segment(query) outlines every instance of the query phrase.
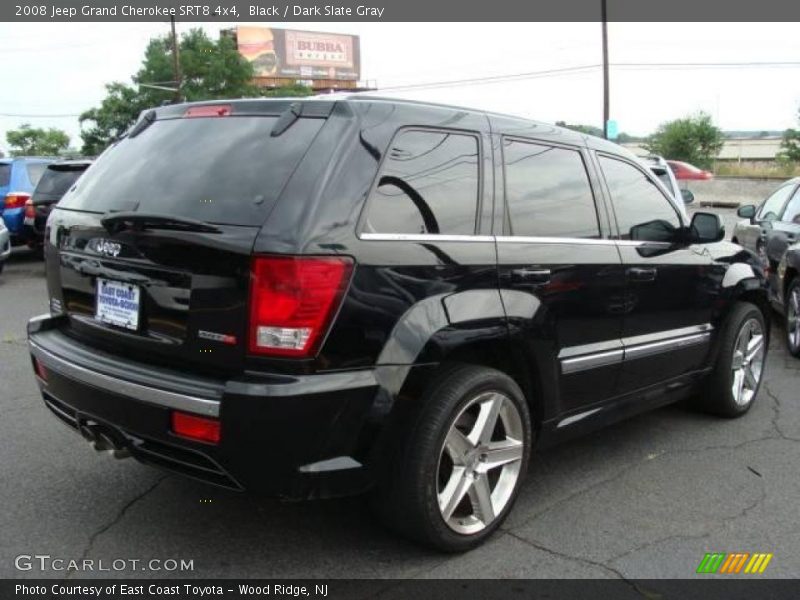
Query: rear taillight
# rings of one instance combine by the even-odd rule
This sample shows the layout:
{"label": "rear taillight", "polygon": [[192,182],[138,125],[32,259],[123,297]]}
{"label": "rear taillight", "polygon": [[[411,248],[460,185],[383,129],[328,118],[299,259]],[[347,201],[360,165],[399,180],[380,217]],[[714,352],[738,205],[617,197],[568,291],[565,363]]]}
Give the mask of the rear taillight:
{"label": "rear taillight", "polygon": [[6,195],[5,199],[4,208],[7,209],[14,209],[23,207],[30,198],[30,194],[23,192],[11,192]]}
{"label": "rear taillight", "polygon": [[47,383],[47,372],[43,364],[36,358],[33,359],[34,371],[36,376],[40,378],[43,382]]}
{"label": "rear taillight", "polygon": [[249,339],[249,352],[264,355],[295,357],[310,357],[315,355],[340,304],[350,279],[353,266],[352,260],[346,257],[301,257],[266,256],[254,258],[251,271]]}
{"label": "rear taillight", "polygon": [[35,209],[31,199],[28,199],[25,203],[24,216],[27,218],[35,218]]}
{"label": "rear taillight", "polygon": [[216,444],[220,442],[220,423],[218,420],[182,412],[174,411],[171,416],[171,427],[174,434],[184,438]]}

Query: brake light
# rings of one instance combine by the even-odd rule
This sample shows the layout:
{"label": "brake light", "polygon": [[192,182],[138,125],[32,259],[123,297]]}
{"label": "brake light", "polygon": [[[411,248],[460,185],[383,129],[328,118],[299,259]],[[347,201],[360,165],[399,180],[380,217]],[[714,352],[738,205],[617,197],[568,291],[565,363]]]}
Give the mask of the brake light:
{"label": "brake light", "polygon": [[216,444],[220,442],[220,421],[183,412],[173,411],[171,420],[172,422],[172,431],[174,434],[184,438]]}
{"label": "brake light", "polygon": [[310,357],[316,354],[348,285],[353,266],[352,259],[345,257],[302,257],[266,256],[254,258],[251,269],[249,349],[251,353],[267,355],[294,357]]}
{"label": "brake light", "polygon": [[24,216],[27,218],[35,218],[35,210],[31,199],[28,199],[25,203]]}
{"label": "brake light", "polygon": [[218,117],[229,116],[231,113],[231,105],[206,105],[204,106],[196,106],[188,108],[184,113],[184,117],[190,118],[195,117]]}
{"label": "brake light", "polygon": [[23,207],[30,198],[30,194],[23,192],[11,192],[6,195],[5,200],[4,209],[14,209]]}

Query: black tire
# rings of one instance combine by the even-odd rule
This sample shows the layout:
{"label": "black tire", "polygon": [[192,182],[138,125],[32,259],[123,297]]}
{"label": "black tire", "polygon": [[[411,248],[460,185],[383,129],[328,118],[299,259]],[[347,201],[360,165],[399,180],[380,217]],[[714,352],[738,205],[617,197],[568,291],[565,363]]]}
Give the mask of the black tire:
{"label": "black tire", "polygon": [[[372,506],[385,524],[399,534],[426,545],[446,552],[462,552],[478,546],[498,528],[508,514],[522,486],[531,454],[532,436],[530,413],[522,391],[512,379],[498,370],[480,366],[457,364],[448,368],[432,383],[424,394],[418,409],[408,422],[410,426],[398,442],[398,446],[381,482],[372,497]],[[485,525],[479,522],[476,526],[484,526],[480,531],[467,534],[458,532],[451,528],[439,508],[440,468],[445,455],[445,439],[456,425],[456,419],[462,419],[468,410],[476,408],[479,413],[484,407],[477,400],[489,393],[497,393],[504,397],[500,404],[510,401],[521,422],[522,445],[521,458],[514,461],[515,468],[519,462],[519,470],[510,496],[491,522]],[[504,420],[497,418],[498,428],[493,431],[503,434]],[[471,494],[474,490],[470,487],[470,492],[462,498],[472,508]],[[498,478],[490,489],[496,490],[499,483]],[[454,469],[449,477],[456,477]]]}
{"label": "black tire", "polygon": [[798,329],[800,321],[800,312],[797,306],[792,303],[793,296],[800,295],[800,277],[795,276],[788,284],[785,300],[785,321],[784,321],[788,351],[795,357],[800,357],[800,330]]}
{"label": "black tire", "polygon": [[[756,398],[763,378],[768,344],[768,332],[764,316],[757,306],[746,302],[740,302],[734,306],[720,334],[718,353],[716,363],[700,394],[699,401],[700,407],[707,412],[723,417],[732,418],[742,416],[749,410]],[[750,395],[735,397],[733,389],[735,379],[734,364],[737,354],[737,343],[746,326],[750,326],[753,322],[757,323],[762,335],[763,353],[755,387]]]}

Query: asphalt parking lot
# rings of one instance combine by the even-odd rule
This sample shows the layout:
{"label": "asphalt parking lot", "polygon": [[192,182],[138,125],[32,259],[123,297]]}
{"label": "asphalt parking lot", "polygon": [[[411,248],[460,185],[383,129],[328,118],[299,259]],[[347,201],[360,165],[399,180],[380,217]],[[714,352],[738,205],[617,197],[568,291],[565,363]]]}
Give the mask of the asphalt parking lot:
{"label": "asphalt parking lot", "polygon": [[[0,278],[0,520],[0,577],[175,576],[185,577],[456,578],[617,578],[692,577],[705,552],[769,552],[775,555],[763,577],[796,577],[800,571],[800,362],[786,354],[781,329],[774,327],[765,382],[750,413],[739,420],[720,420],[675,406],[646,414],[536,455],[522,494],[502,530],[484,547],[463,555],[440,555],[398,539],[377,526],[358,499],[286,504],[221,490],[145,467],[131,460],[119,461],[99,454],[49,414],[40,399],[30,369],[24,333],[26,319],[47,310],[43,265],[24,252],[16,252]],[[132,571],[72,573],[15,569],[15,557],[21,554],[44,554],[67,559],[192,559],[194,571],[178,573]],[[269,459],[264,464],[264,477],[269,477]]]}

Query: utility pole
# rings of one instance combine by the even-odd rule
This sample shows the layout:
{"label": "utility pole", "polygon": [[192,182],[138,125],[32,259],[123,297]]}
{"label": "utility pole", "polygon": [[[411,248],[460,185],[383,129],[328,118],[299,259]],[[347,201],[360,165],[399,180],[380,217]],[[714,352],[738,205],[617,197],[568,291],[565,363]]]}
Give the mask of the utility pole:
{"label": "utility pole", "polygon": [[171,29],[173,64],[173,75],[175,83],[175,102],[181,102],[181,80],[180,65],[179,46],[176,31],[174,14],[170,16]]}
{"label": "utility pole", "polygon": [[607,0],[601,0],[602,36],[603,68],[603,128],[604,138],[608,140],[608,124],[610,116],[609,95],[609,72],[608,49],[607,18]]}

